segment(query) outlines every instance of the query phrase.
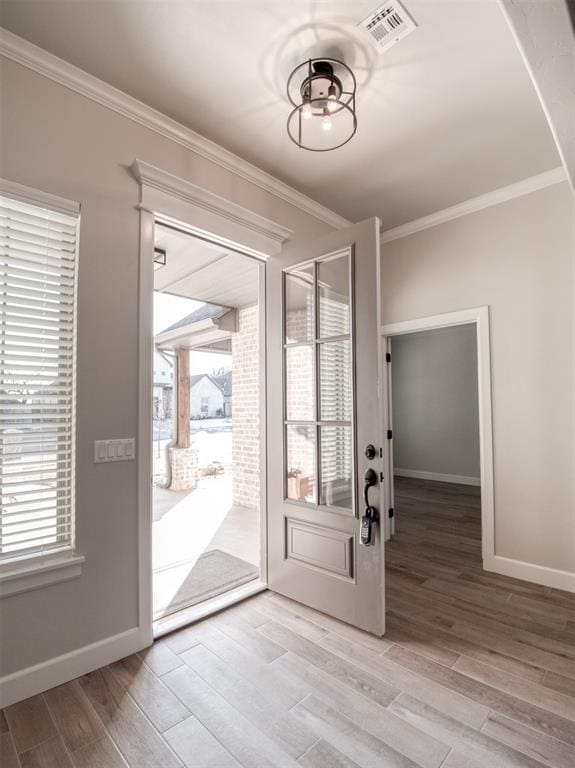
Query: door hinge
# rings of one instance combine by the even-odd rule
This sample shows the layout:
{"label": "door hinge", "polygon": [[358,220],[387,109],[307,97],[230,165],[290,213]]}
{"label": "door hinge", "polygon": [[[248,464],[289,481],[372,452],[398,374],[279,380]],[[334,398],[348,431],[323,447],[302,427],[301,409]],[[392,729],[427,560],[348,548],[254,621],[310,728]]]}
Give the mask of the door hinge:
{"label": "door hinge", "polygon": [[394,508],[389,508],[388,512],[388,516],[389,518],[393,518],[394,516]]}
{"label": "door hinge", "polygon": [[391,363],[391,353],[387,352],[386,355],[386,361],[387,363]]}
{"label": "door hinge", "polygon": [[387,430],[387,439],[390,440],[392,439],[392,430]]}
{"label": "door hinge", "polygon": [[380,447],[379,450],[379,457],[382,458],[383,458],[383,448]]}
{"label": "door hinge", "polygon": [[383,482],[384,480],[384,476],[383,472],[378,473],[380,474],[380,482]]}

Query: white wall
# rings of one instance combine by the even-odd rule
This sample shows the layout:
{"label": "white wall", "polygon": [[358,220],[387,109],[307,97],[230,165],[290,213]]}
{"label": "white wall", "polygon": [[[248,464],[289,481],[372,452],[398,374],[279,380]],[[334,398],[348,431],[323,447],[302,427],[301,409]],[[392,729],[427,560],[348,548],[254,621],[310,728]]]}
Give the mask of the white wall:
{"label": "white wall", "polygon": [[202,410],[202,400],[207,400],[208,411],[205,415],[209,417],[215,417],[218,413],[218,409],[222,415],[223,413],[224,398],[221,390],[208,376],[204,376],[195,383],[191,388],[191,399],[190,408],[191,416],[195,418],[203,415]]}
{"label": "white wall", "polygon": [[82,576],[71,581],[0,600],[1,653],[0,675],[5,675],[124,632],[138,625],[138,561],[137,462],[93,464],[94,439],[137,436],[138,380],[138,333],[139,187],[128,169],[136,157],[206,188],[294,230],[293,240],[305,242],[330,230],[329,226],[259,187],[158,134],[14,62],[1,59],[0,101],[0,176],[81,202],[79,277],[77,402],[78,406],[76,511],[78,550],[87,557]]}
{"label": "white wall", "polygon": [[389,323],[484,305],[490,306],[494,448],[495,550],[498,556],[575,573],[574,448],[573,418],[574,398],[574,261],[573,202],[568,183],[562,183],[383,245],[383,322]]}
{"label": "white wall", "polygon": [[575,190],[575,96],[574,92],[575,50],[574,40],[575,8],[572,0],[546,0],[542,2],[535,0],[499,0],[539,97],[572,187]]}
{"label": "white wall", "polygon": [[153,361],[153,381],[155,385],[173,385],[174,375],[174,366],[161,354],[156,350],[154,350]]}
{"label": "white wall", "polygon": [[395,469],[399,475],[405,469],[414,477],[419,472],[453,476],[453,482],[467,482],[475,480],[479,485],[480,471],[476,325],[470,324],[431,330],[392,337],[393,448]]}

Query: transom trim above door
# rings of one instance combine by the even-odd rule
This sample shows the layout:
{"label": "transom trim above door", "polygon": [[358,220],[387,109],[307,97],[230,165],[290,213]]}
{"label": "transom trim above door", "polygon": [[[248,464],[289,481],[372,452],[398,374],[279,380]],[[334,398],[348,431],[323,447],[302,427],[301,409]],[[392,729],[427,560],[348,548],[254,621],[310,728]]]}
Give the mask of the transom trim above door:
{"label": "transom trim above door", "polygon": [[[136,158],[132,166],[132,173],[140,184],[140,208],[156,214],[161,214],[184,221],[194,221],[198,233],[208,233],[230,243],[241,243],[244,250],[258,256],[274,256],[280,253],[284,242],[293,234],[292,230],[221,196]],[[174,216],[174,207],[178,208],[177,216]]]}

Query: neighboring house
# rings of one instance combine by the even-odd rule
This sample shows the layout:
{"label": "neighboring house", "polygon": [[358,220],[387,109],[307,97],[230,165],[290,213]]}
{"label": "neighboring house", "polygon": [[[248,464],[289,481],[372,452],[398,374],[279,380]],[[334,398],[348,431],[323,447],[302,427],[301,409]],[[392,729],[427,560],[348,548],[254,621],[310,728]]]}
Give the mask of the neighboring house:
{"label": "neighboring house", "polygon": [[224,373],[211,376],[223,392],[223,401],[224,417],[231,417],[232,413],[232,371],[230,370]]}
{"label": "neighboring house", "polygon": [[214,377],[208,374],[198,374],[190,377],[190,413],[192,419],[198,419],[220,417],[224,416],[225,412],[225,404],[224,391]]}
{"label": "neighboring house", "polygon": [[153,381],[153,418],[156,420],[163,420],[171,418],[173,414],[173,386],[174,370],[173,365],[169,357],[165,354],[156,350],[154,354]]}

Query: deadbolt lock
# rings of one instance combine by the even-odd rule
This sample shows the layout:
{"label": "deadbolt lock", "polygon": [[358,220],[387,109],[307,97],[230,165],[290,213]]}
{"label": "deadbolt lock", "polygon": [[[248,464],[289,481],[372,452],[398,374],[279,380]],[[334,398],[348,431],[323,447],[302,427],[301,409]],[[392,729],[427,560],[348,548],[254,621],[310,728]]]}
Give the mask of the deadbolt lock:
{"label": "deadbolt lock", "polygon": [[365,457],[369,460],[373,460],[376,456],[376,449],[374,445],[372,444],[368,444],[365,449]]}

